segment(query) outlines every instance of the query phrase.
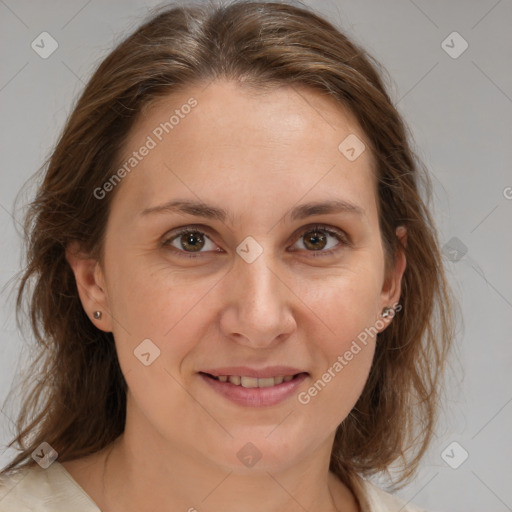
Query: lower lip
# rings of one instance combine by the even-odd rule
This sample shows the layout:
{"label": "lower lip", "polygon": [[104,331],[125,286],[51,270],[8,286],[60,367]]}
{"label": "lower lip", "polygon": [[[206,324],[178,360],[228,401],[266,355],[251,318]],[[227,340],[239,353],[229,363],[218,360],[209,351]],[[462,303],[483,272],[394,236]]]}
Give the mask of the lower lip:
{"label": "lower lip", "polygon": [[290,381],[286,382],[270,387],[264,388],[245,388],[240,385],[235,385],[229,382],[221,382],[213,378],[211,378],[203,374],[199,374],[202,379],[215,391],[231,401],[239,405],[251,407],[262,407],[275,405],[285,400],[297,392],[297,389],[308,375],[303,372]]}

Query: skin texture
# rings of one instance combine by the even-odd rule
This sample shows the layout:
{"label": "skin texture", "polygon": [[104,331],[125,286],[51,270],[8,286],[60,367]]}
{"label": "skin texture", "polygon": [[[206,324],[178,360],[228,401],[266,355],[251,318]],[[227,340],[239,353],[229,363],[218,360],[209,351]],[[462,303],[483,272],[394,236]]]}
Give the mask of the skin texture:
{"label": "skin texture", "polygon": [[[310,89],[286,87],[263,92],[229,81],[214,81],[161,99],[140,116],[125,147],[125,158],[142,146],[156,127],[193,96],[198,103],[117,186],[107,226],[103,262],[97,262],[70,245],[66,256],[75,274],[84,308],[99,330],[113,331],[121,367],[128,385],[126,432],[110,447],[90,457],[63,464],[104,511],[158,510],[251,511],[291,511],[303,507],[309,511],[358,510],[352,492],[329,471],[329,458],[336,429],[357,402],[369,373],[375,347],[375,337],[305,406],[294,395],[277,405],[262,407],[238,406],[210,389],[196,372],[205,368],[240,365],[258,368],[275,365],[289,365],[310,373],[298,391],[305,391],[319,379],[365,328],[375,325],[384,307],[399,302],[401,278],[406,265],[404,256],[397,257],[392,275],[384,275],[384,254],[379,230],[373,157],[368,149],[351,162],[337,148],[350,133],[365,141],[365,135],[353,116],[330,98]],[[222,221],[166,211],[142,216],[141,211],[176,199],[198,200],[231,210],[233,218]],[[292,221],[285,214],[300,203],[340,198],[361,207],[365,213],[329,213]],[[169,243],[177,228],[193,225],[203,233],[200,255],[181,243],[179,236]],[[160,349],[160,356],[147,367],[133,354],[136,347],[147,337]],[[307,244],[316,223],[337,229],[348,238],[348,246],[329,233],[325,243]],[[254,262],[248,264],[235,250],[250,235],[264,251]],[[248,441],[256,447],[262,458],[250,469],[236,455]],[[95,309],[103,312],[100,320],[92,318]],[[381,319],[381,331],[393,320]],[[405,230],[399,229],[396,234],[405,242]],[[187,250],[198,258],[186,258]]]}

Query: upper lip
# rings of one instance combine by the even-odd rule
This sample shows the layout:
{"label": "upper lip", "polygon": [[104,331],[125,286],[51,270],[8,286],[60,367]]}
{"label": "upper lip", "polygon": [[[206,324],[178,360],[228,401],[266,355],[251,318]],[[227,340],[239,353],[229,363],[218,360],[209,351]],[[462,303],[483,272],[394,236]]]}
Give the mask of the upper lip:
{"label": "upper lip", "polygon": [[221,376],[244,376],[258,378],[267,378],[281,376],[295,375],[301,373],[308,373],[303,370],[286,366],[271,366],[257,369],[245,366],[238,366],[236,367],[225,367],[201,370],[201,373],[206,373],[216,377]]}

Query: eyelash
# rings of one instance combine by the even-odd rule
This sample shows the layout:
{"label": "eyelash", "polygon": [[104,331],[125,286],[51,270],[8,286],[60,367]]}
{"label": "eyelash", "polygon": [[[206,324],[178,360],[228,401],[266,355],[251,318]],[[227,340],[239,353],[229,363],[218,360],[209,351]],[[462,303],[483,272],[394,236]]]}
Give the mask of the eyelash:
{"label": "eyelash", "polygon": [[[201,226],[188,226],[173,233],[171,237],[165,239],[162,243],[162,247],[172,249],[175,254],[179,254],[180,257],[191,258],[196,258],[201,257],[202,252],[192,253],[186,252],[171,246],[170,245],[173,241],[184,234],[198,234],[207,236],[211,240],[208,236],[208,233],[200,230]],[[335,229],[325,225],[315,224],[316,225],[307,226],[300,232],[296,239],[296,241],[309,232],[321,231],[335,237],[339,241],[341,246],[352,246],[346,234],[343,231]],[[311,253],[311,257],[316,257],[329,256],[342,249],[339,245],[326,251],[321,250],[317,251],[305,251]]]}

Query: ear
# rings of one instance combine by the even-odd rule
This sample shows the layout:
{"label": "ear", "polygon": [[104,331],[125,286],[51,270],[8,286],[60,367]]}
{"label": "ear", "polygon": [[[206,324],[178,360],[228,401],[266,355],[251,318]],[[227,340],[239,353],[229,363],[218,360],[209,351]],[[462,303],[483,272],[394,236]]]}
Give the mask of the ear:
{"label": "ear", "polygon": [[[394,265],[390,275],[386,276],[381,293],[379,318],[384,307],[389,307],[396,308],[399,303],[401,292],[401,284],[403,275],[407,264],[404,250],[401,249],[396,252],[394,260]],[[396,227],[396,235],[399,240],[401,246],[405,249],[407,245],[407,229],[403,226]],[[392,311],[390,315],[382,319],[386,324],[386,328],[392,320],[394,316],[394,311]]]}
{"label": "ear", "polygon": [[[98,261],[87,256],[80,250],[78,242],[72,242],[66,249],[65,256],[74,274],[80,299],[86,313],[96,327],[106,332],[112,332],[112,323],[106,290],[106,286],[102,269]],[[100,311],[102,314],[100,319],[94,318],[94,311]]]}

